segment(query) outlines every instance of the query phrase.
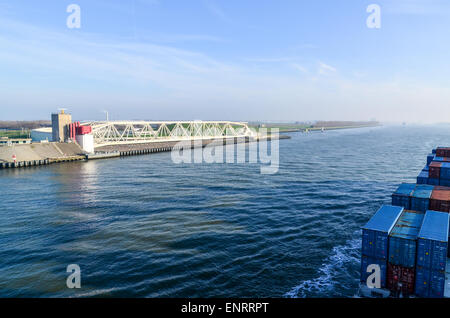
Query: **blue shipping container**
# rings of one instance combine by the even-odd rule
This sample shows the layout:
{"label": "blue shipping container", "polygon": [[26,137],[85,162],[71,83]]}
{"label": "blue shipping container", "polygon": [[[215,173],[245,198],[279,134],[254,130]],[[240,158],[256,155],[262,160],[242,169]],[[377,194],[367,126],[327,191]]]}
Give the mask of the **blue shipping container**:
{"label": "blue shipping container", "polygon": [[420,171],[422,172],[418,175],[417,180],[417,184],[428,184],[428,178],[429,174],[428,171]]}
{"label": "blue shipping container", "polygon": [[436,154],[436,148],[434,149],[432,149],[432,154]]}
{"label": "blue shipping container", "polygon": [[450,187],[450,180],[442,179],[439,180],[439,185],[447,187]]}
{"label": "blue shipping container", "polygon": [[420,297],[433,298],[441,298],[444,296],[445,288],[445,271],[433,271],[424,267],[416,266],[416,273],[415,294]]}
{"label": "blue shipping container", "polygon": [[427,166],[432,162],[434,158],[434,154],[432,153],[428,155],[427,158]]}
{"label": "blue shipping container", "polygon": [[447,267],[445,274],[446,277],[445,282],[446,284],[444,288],[445,289],[444,293],[444,297],[449,298],[450,298],[450,262],[448,262]]}
{"label": "blue shipping container", "polygon": [[439,185],[439,179],[435,178],[428,178],[428,184],[431,185]]}
{"label": "blue shipping container", "polygon": [[411,200],[410,199],[415,188],[416,184],[404,183],[402,183],[392,195],[392,205],[404,207],[406,210],[410,209]]}
{"label": "blue shipping container", "polygon": [[423,170],[421,171],[429,171],[429,166],[427,166],[429,165],[425,166]]}
{"label": "blue shipping container", "polygon": [[450,162],[443,162],[440,171],[440,179],[450,180]]}
{"label": "blue shipping container", "polygon": [[429,297],[437,298],[441,298],[444,296],[445,288],[445,272],[443,271],[431,271],[431,279],[430,292]]}
{"label": "blue shipping container", "polygon": [[361,259],[361,279],[360,279],[362,283],[366,283],[367,281],[368,276],[372,274],[372,272],[367,272],[368,267],[373,264],[379,265],[381,274],[380,280],[380,284],[382,288],[386,288],[386,281],[387,265],[387,261],[376,258],[368,257],[363,255]]}
{"label": "blue shipping container", "polygon": [[411,211],[405,210],[402,214],[389,235],[389,263],[405,267],[411,268],[415,267],[416,257],[417,239],[425,213],[418,211]]}
{"label": "blue shipping container", "polygon": [[434,187],[433,185],[419,184],[418,184],[415,189],[411,198],[411,210],[418,211],[426,212],[428,210],[429,206],[429,201],[431,197]]}
{"label": "blue shipping container", "polygon": [[423,221],[422,226],[418,235],[417,265],[431,270],[444,271],[446,267],[447,256],[448,252],[449,220],[449,213],[433,211],[427,211]]}
{"label": "blue shipping container", "polygon": [[388,235],[392,230],[404,209],[401,207],[383,205],[372,217],[364,227],[362,227],[362,255],[380,259],[387,259],[388,255]]}

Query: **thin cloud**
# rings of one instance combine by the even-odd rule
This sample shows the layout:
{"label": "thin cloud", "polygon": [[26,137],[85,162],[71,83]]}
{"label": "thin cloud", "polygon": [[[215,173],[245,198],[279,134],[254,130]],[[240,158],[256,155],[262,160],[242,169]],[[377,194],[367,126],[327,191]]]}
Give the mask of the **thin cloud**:
{"label": "thin cloud", "polygon": [[293,62],[292,67],[295,69],[303,73],[308,73],[308,70],[306,68],[299,64],[295,63],[294,64]]}
{"label": "thin cloud", "polygon": [[318,74],[321,75],[328,75],[328,74],[337,72],[337,69],[329,65],[322,62],[319,62]]}

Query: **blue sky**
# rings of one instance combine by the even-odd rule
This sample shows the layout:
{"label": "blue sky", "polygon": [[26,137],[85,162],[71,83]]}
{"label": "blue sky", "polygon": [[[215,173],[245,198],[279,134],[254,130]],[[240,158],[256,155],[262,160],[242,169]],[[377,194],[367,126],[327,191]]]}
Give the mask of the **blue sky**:
{"label": "blue sky", "polygon": [[[103,110],[108,110],[112,119],[159,119],[306,120],[368,120],[426,122],[450,121],[450,65],[449,61],[450,2],[443,0],[385,0],[381,1],[289,0],[76,0],[8,1],[0,0],[0,120],[31,119],[45,119],[59,107],[66,107],[77,120],[103,119]],[[367,6],[373,3],[381,6],[381,29],[370,29],[366,27]],[[73,3],[81,7],[81,29],[71,29],[66,26],[67,6]]]}

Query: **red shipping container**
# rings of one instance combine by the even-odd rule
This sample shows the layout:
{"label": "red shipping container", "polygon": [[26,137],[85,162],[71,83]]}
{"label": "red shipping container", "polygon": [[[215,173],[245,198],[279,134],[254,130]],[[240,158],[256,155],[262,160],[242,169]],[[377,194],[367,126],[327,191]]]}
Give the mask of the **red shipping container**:
{"label": "red shipping container", "polygon": [[437,186],[433,189],[432,194],[430,200],[429,209],[431,210],[445,212],[450,212],[450,188],[448,187]]}
{"label": "red shipping container", "polygon": [[394,293],[398,293],[397,296],[401,291],[404,296],[413,295],[415,286],[415,268],[409,268],[396,265],[391,265],[393,264],[388,263],[387,278],[387,288]]}
{"label": "red shipping container", "polygon": [[440,171],[442,164],[441,162],[432,161],[429,166],[429,178],[440,179]]}
{"label": "red shipping container", "polygon": [[436,156],[439,157],[450,157],[450,148],[448,147],[438,147],[436,150]]}

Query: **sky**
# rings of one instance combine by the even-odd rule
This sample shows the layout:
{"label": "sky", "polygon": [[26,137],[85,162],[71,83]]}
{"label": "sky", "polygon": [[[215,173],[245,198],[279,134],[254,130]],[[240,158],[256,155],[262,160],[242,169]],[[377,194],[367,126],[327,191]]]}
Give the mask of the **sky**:
{"label": "sky", "polygon": [[[450,40],[450,1],[444,0],[225,0],[0,0],[0,120],[50,119],[50,113],[64,107],[76,120],[100,120],[105,118],[105,109],[112,120],[241,120],[248,121],[377,120],[385,122],[450,122]],[[372,3],[380,6],[380,28],[368,28],[366,21],[370,15],[366,9]],[[80,9],[80,28],[69,28],[67,6],[77,4]]]}

